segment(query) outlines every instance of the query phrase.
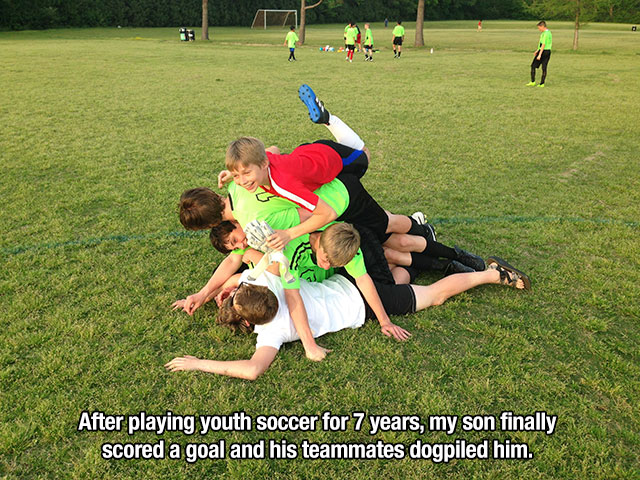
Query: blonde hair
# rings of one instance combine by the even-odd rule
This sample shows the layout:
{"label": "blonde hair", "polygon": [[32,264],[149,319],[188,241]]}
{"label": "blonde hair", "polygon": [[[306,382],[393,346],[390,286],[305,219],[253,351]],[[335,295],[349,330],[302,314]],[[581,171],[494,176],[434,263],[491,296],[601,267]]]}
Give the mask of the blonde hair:
{"label": "blonde hair", "polygon": [[332,267],[340,267],[344,266],[352,260],[356,254],[360,246],[360,235],[356,229],[350,223],[337,223],[332,225],[322,232],[320,239],[320,245],[323,249]]}
{"label": "blonde hair", "polygon": [[267,159],[265,149],[263,142],[256,138],[252,137],[241,137],[229,144],[226,154],[225,163],[227,169],[231,171],[237,170],[239,166],[246,166],[251,165],[262,166]]}

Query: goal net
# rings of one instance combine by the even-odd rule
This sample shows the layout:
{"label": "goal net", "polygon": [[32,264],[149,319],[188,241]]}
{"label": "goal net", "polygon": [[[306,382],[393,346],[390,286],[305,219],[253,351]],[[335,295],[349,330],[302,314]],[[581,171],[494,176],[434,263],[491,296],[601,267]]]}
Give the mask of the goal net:
{"label": "goal net", "polygon": [[265,29],[272,26],[281,27],[293,25],[297,28],[297,10],[283,10],[259,9],[256,13],[251,28],[263,28]]}

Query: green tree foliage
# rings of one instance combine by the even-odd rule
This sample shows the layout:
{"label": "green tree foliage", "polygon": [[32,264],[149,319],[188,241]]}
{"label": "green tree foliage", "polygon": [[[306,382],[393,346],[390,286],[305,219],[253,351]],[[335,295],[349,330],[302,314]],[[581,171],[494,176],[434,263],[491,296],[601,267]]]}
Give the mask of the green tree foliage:
{"label": "green tree foliage", "polygon": [[[202,0],[0,0],[0,28],[17,29],[41,29],[57,27],[131,26],[159,27],[176,26],[197,26],[202,24]],[[521,0],[426,0],[424,20],[469,19],[530,18],[532,14],[538,14],[543,5],[573,4],[571,0],[528,0],[530,8]],[[307,23],[340,23],[391,20],[414,21],[419,0],[334,0],[324,2],[316,8],[307,11]],[[300,9],[300,0],[209,0],[208,7],[209,26],[249,26],[257,10],[261,8],[284,9]],[[590,20],[616,22],[640,22],[640,0],[580,0],[593,3]],[[568,14],[557,11],[565,19]]]}

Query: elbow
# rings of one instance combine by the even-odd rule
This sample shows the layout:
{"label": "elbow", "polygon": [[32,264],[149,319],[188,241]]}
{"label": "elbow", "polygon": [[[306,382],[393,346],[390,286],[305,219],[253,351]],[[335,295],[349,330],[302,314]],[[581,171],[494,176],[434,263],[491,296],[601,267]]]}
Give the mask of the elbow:
{"label": "elbow", "polygon": [[264,372],[264,369],[256,365],[257,366],[251,366],[245,373],[244,379],[248,380],[253,381],[257,380]]}

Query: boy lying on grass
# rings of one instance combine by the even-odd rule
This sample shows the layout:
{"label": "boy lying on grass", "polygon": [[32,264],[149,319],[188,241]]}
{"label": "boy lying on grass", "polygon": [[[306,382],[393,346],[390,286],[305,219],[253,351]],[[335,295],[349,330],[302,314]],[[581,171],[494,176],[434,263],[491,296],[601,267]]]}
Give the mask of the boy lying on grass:
{"label": "boy lying on grass", "polygon": [[[281,345],[299,339],[284,298],[284,290],[278,277],[268,271],[252,283],[247,281],[248,271],[230,278],[216,300],[221,307],[217,319],[218,323],[246,333],[253,332],[257,334],[256,351],[249,360],[224,361],[208,360],[190,356],[177,357],[165,364],[168,371],[197,370],[251,380],[257,379],[271,365]],[[411,285],[387,285],[388,293],[381,297],[388,313],[401,315],[416,312],[431,306],[440,305],[450,297],[484,284],[498,284],[507,285],[520,289],[530,288],[530,282],[527,276],[498,257],[489,257],[487,271],[453,274],[429,286]],[[371,311],[351,282],[341,275],[334,275],[320,283],[311,283],[301,280],[300,292],[307,309],[310,327],[315,337],[346,328],[357,328],[364,323],[365,318],[371,318]],[[174,309],[183,307],[184,299],[174,303]]]}

